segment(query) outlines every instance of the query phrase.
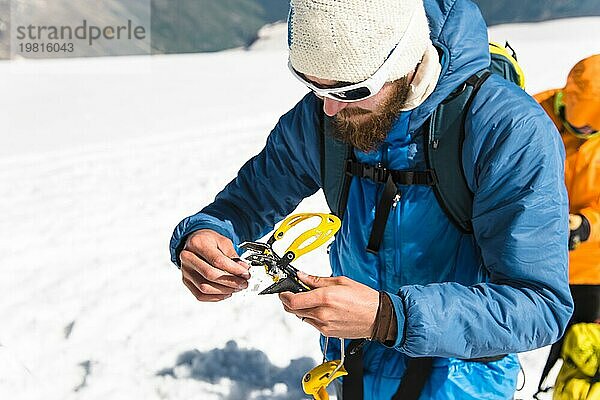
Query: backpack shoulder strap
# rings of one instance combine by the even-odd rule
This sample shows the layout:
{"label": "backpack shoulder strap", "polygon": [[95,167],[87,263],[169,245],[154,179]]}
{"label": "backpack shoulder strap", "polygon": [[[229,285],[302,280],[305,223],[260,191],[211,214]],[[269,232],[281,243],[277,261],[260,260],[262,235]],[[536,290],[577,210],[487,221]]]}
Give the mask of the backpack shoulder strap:
{"label": "backpack shoulder strap", "polygon": [[472,102],[480,87],[491,74],[489,70],[484,70],[471,77],[436,108],[428,122],[425,139],[426,159],[429,168],[434,171],[436,182],[433,189],[439,204],[452,222],[464,233],[472,233],[473,229],[471,224],[473,200],[473,195],[467,183],[463,168],[462,151],[465,134],[465,121]]}
{"label": "backpack shoulder strap", "polygon": [[[433,188],[438,202],[450,220],[464,233],[472,233],[471,223],[473,195],[469,188],[464,174],[462,160],[462,146],[465,134],[464,127],[466,116],[473,99],[481,86],[491,74],[489,70],[484,70],[471,77],[436,108],[426,126],[425,144],[427,165],[434,175],[434,183]],[[321,113],[320,118],[321,152],[321,170],[322,186],[330,211],[342,219],[345,210],[352,176],[346,173],[347,160],[352,159],[352,147],[334,138],[331,133],[332,125],[331,119]]]}
{"label": "backpack shoulder strap", "polygon": [[489,42],[489,49],[491,62],[489,67],[490,71],[503,77],[503,78],[516,84],[523,89],[525,88],[525,75],[517,60],[517,56],[515,51],[507,41],[504,46],[494,42]]}
{"label": "backpack shoulder strap", "polygon": [[332,213],[342,219],[346,206],[351,180],[351,176],[346,174],[346,160],[352,159],[352,147],[334,138],[331,131],[333,127],[331,119],[322,112],[318,115],[320,115],[321,169],[322,188],[329,207]]}

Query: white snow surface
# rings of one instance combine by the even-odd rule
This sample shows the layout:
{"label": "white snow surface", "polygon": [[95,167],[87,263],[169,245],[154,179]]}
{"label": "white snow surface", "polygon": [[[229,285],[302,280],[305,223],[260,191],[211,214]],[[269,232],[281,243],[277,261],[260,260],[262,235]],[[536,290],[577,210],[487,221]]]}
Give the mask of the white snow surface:
{"label": "white snow surface", "polygon": [[[257,296],[255,292],[242,293],[221,304],[198,303],[182,284],[180,273],[169,261],[168,244],[172,230],[180,219],[201,209],[235,174],[244,161],[260,150],[275,122],[307,91],[286,71],[285,28],[267,29],[269,44],[258,42],[251,51],[235,50],[212,54],[35,61],[18,60],[0,63],[2,132],[0,139],[0,399],[86,400],[91,399],[232,399],[236,384],[228,379],[217,379],[214,384],[185,377],[191,373],[181,366],[172,376],[157,376],[158,371],[174,366],[178,355],[193,348],[203,352],[222,347],[231,339],[242,349],[261,350],[275,367],[286,367],[292,359],[308,356],[320,360],[316,330],[284,312],[276,296]],[[506,37],[518,51],[531,93],[563,85],[570,67],[581,58],[600,51],[600,18],[582,18],[532,24],[498,26],[490,30],[491,38],[502,42]],[[527,379],[517,398],[531,399],[547,350],[543,349],[521,355]],[[329,274],[324,248],[317,250],[294,264],[312,274]],[[300,204],[303,211],[323,211],[327,209],[320,193]],[[280,383],[271,389],[251,393],[238,398],[275,398],[286,390]]]}

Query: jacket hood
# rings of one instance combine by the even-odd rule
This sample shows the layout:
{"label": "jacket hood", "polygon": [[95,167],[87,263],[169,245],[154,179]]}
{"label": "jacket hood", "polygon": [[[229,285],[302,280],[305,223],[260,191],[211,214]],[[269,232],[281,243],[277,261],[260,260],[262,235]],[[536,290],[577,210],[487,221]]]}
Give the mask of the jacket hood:
{"label": "jacket hood", "polygon": [[571,126],[581,127],[588,126],[595,130],[600,130],[600,54],[596,54],[578,62],[569,73],[566,86],[563,90],[566,119]]}
{"label": "jacket hood", "polygon": [[487,26],[479,9],[471,0],[424,0],[425,7],[431,31],[430,36],[433,44],[438,50],[441,56],[442,70],[436,88],[427,100],[412,112],[411,121],[411,130],[422,125],[425,120],[446,97],[472,75],[488,67],[490,63],[488,44]]}

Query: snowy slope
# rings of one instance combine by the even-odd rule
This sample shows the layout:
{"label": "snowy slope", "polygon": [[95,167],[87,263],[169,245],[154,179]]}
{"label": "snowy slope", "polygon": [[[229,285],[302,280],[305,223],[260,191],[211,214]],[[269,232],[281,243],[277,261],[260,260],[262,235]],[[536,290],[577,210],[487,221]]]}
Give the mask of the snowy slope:
{"label": "snowy slope", "polygon": [[[252,51],[235,50],[214,54],[0,63],[1,112],[0,159],[0,314],[0,399],[191,399],[298,398],[296,392],[286,394],[284,382],[297,380],[302,357],[320,358],[315,330],[283,312],[277,299],[244,292],[221,304],[200,304],[181,285],[180,274],[168,261],[168,241],[175,223],[210,201],[247,158],[259,151],[276,120],[306,92],[286,71],[285,28],[265,31],[271,44],[257,43]],[[507,37],[518,51],[533,91],[562,85],[569,68],[580,58],[599,51],[600,18],[493,28],[491,37]],[[530,398],[543,350],[525,355],[526,389],[517,397]],[[323,249],[295,264],[313,274],[328,274]],[[229,358],[266,367],[227,372],[214,361]],[[302,210],[326,210],[320,193],[302,204]],[[195,348],[201,353],[184,353]]]}

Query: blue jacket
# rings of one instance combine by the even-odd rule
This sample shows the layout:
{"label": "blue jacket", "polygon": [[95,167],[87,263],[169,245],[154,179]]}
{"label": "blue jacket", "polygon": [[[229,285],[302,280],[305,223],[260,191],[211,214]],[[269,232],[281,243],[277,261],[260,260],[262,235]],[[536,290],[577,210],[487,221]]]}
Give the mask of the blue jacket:
{"label": "blue jacket", "polygon": [[[466,118],[466,135],[462,151],[465,176],[474,195],[473,218],[474,235],[461,234],[447,219],[429,186],[399,186],[402,197],[390,214],[379,255],[364,252],[382,187],[374,182],[353,178],[343,224],[331,248],[330,259],[333,275],[344,275],[391,295],[398,321],[398,338],[391,348],[370,341],[365,348],[365,400],[390,399],[404,373],[407,357],[436,356],[432,375],[422,394],[421,399],[512,399],[519,367],[515,353],[551,344],[561,336],[572,311],[567,275],[568,204],[563,175],[564,151],[555,127],[535,101],[519,88],[494,75],[482,86]],[[232,239],[235,244],[263,236],[294,209],[301,200],[321,188],[318,121],[320,102],[310,93],[279,120],[262,151],[243,166],[234,180],[201,212],[183,220],[175,230],[171,242],[172,261],[178,264],[178,254],[187,235],[196,230],[208,227]],[[425,168],[422,129],[424,122],[441,101],[470,76],[489,65],[486,27],[478,8],[469,0],[425,0],[433,44],[442,52],[443,69],[435,91],[418,109],[401,114],[380,149],[370,153],[354,152],[359,161],[373,164],[380,162],[392,169]],[[463,360],[500,354],[511,354],[501,360],[485,364]],[[331,357],[339,357],[339,349],[330,344]]]}

